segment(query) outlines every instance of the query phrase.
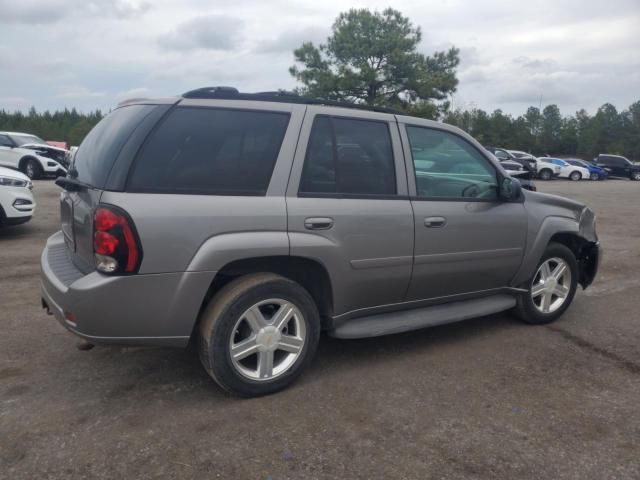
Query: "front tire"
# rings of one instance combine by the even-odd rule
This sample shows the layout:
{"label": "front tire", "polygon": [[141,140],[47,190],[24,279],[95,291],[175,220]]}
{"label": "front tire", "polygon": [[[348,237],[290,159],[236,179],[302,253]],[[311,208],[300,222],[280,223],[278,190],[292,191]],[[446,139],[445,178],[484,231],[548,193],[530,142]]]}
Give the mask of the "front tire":
{"label": "front tire", "polygon": [[595,181],[599,180],[599,175],[596,173],[591,173],[590,176],[590,180]]}
{"label": "front tire", "polygon": [[42,175],[43,170],[41,165],[33,158],[29,158],[22,162],[21,167],[22,172],[28,177],[33,180],[40,178]]}
{"label": "front tire", "polygon": [[548,169],[544,169],[539,172],[539,176],[541,180],[549,180],[552,178],[553,174],[554,173],[550,170]]}
{"label": "front tire", "polygon": [[631,176],[631,180],[638,181],[640,181],[640,172],[633,172]]}
{"label": "front tire", "polygon": [[284,277],[269,273],[259,273],[241,277],[232,281],[215,295],[202,313],[199,328],[199,356],[206,371],[224,389],[239,396],[252,397],[274,393],[287,387],[297,379],[311,362],[317,349],[320,331],[320,322],[317,308],[311,296],[302,286]]}
{"label": "front tire", "polygon": [[544,253],[532,278],[522,287],[527,289],[527,293],[523,293],[518,297],[515,312],[524,323],[531,324],[546,324],[552,322],[561,316],[571,303],[577,288],[579,271],[577,261],[572,251],[564,245],[556,243],[550,243]]}
{"label": "front tire", "polygon": [[581,172],[575,171],[571,173],[569,177],[571,181],[580,181],[582,178]]}

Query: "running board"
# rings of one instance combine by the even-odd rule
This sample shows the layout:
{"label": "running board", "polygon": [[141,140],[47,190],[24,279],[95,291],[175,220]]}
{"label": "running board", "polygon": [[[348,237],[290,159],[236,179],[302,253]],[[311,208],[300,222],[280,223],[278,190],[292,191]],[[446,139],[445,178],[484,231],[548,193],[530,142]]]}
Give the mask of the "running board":
{"label": "running board", "polygon": [[420,308],[379,314],[356,318],[348,321],[335,329],[328,332],[333,337],[345,339],[352,339],[381,336],[409,331],[433,326],[455,322],[496,313],[510,309],[516,305],[515,297],[505,294],[497,294],[492,296],[443,304],[434,305]]}

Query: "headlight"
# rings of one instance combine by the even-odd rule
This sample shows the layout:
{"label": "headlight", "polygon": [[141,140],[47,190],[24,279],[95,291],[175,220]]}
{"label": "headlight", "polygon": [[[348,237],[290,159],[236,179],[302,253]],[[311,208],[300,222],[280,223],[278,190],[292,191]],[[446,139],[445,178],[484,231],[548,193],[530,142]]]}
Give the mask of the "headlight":
{"label": "headlight", "polygon": [[10,177],[0,176],[0,186],[26,187],[27,187],[30,182],[28,181]]}

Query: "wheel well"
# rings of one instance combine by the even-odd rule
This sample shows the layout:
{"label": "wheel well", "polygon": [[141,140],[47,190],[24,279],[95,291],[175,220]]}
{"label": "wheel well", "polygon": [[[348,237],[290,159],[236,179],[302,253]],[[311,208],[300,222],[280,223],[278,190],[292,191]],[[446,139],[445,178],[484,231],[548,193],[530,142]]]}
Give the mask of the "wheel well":
{"label": "wheel well", "polygon": [[558,243],[563,245],[570,249],[574,255],[578,263],[579,273],[579,283],[585,288],[590,284],[593,279],[597,265],[597,258],[594,258],[593,253],[594,244],[580,236],[572,233],[556,233],[551,238],[549,243]]}
{"label": "wheel well", "polygon": [[333,298],[330,278],[325,267],[318,262],[307,258],[291,256],[269,256],[244,259],[231,262],[218,271],[205,296],[201,310],[205,307],[211,298],[223,287],[232,280],[241,276],[253,273],[269,272],[281,275],[294,281],[304,287],[315,301],[324,326],[333,313]]}
{"label": "wheel well", "polygon": [[18,167],[22,170],[23,167],[27,160],[34,160],[39,166],[40,164],[40,163],[35,157],[27,155],[28,156],[25,156],[20,159]]}

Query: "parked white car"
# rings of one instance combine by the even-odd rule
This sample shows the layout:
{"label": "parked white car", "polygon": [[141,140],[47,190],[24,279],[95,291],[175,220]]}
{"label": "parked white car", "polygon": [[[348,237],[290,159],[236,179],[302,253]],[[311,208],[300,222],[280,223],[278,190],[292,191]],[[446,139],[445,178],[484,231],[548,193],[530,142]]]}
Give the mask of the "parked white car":
{"label": "parked white car", "polygon": [[31,190],[33,187],[31,180],[25,175],[20,172],[11,169],[0,167],[0,226],[13,225],[19,224],[27,222],[32,218],[36,204]]}
{"label": "parked white car", "polygon": [[550,157],[541,157],[537,160],[546,165],[553,165],[560,168],[559,178],[567,178],[573,181],[578,181],[584,179],[590,179],[590,173],[588,168],[570,164],[562,159]]}
{"label": "parked white car", "polygon": [[60,176],[66,175],[67,171],[65,164],[68,157],[68,151],[60,148],[47,145],[45,141],[34,135],[16,132],[0,132],[0,166],[20,170],[31,179],[36,179],[44,175]]}
{"label": "parked white car", "polygon": [[546,180],[551,180],[552,178],[560,176],[561,172],[561,167],[552,163],[553,162],[547,162],[548,158],[546,157],[543,157],[536,159],[536,165],[537,175],[539,179]]}

